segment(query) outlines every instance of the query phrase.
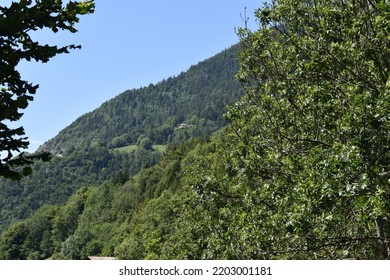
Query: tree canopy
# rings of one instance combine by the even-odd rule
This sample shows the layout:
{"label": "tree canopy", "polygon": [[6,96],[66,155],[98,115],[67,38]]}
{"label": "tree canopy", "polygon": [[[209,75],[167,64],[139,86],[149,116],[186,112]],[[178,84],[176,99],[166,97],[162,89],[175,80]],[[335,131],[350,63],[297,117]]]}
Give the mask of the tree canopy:
{"label": "tree canopy", "polygon": [[255,203],[255,213],[251,210],[245,216],[258,219],[247,224],[236,223],[237,228],[244,227],[249,232],[256,228],[257,237],[245,242],[258,249],[248,257],[275,256],[333,258],[353,257],[358,258],[389,258],[390,210],[389,172],[390,160],[390,78],[390,4],[388,0],[369,1],[365,0],[345,1],[312,0],[308,1],[295,1],[279,0],[255,12],[261,27],[255,32],[245,29],[240,30],[242,49],[240,56],[241,69],[238,76],[245,88],[246,95],[242,101],[231,107],[227,116],[232,121],[231,136],[233,143],[233,170],[242,177],[235,180],[236,193],[243,193],[248,203]]}
{"label": "tree canopy", "polygon": [[[94,1],[71,1],[67,3],[61,0],[44,0],[40,1],[22,0],[6,6],[0,6],[0,131],[0,151],[6,154],[0,161],[0,176],[16,179],[31,172],[31,168],[26,167],[21,171],[15,171],[15,166],[30,164],[33,157],[21,155],[14,157],[15,152],[19,153],[23,149],[27,148],[29,143],[22,127],[14,128],[9,123],[19,120],[24,113],[19,112],[27,107],[37,90],[38,86],[22,79],[21,75],[16,67],[23,60],[40,62],[45,63],[58,54],[67,53],[72,49],[80,48],[80,46],[72,45],[60,47],[40,44],[31,38],[31,34],[35,31],[43,29],[49,29],[55,33],[62,29],[73,33],[77,32],[75,25],[79,20],[79,16],[94,12]],[[34,157],[42,158],[42,155]]]}

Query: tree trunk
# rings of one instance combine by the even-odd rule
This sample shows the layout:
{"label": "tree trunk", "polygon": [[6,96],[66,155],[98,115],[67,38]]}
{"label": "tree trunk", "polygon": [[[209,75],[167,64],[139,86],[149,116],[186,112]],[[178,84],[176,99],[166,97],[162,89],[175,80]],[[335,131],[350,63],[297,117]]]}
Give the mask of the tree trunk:
{"label": "tree trunk", "polygon": [[377,236],[379,241],[379,253],[381,257],[381,259],[389,259],[390,257],[390,251],[388,242],[385,235],[383,223],[384,223],[383,218],[379,217],[375,219],[375,223],[377,232]]}

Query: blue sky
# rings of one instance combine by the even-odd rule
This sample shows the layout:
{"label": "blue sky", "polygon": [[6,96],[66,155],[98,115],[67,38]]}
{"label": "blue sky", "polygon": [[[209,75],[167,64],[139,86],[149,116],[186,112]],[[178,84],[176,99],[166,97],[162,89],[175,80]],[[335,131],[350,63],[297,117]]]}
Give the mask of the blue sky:
{"label": "blue sky", "polygon": [[264,2],[256,0],[102,0],[95,0],[96,10],[94,14],[81,17],[80,22],[76,27],[80,32],[73,34],[61,32],[53,35],[47,31],[33,34],[33,38],[41,42],[60,45],[71,44],[81,44],[83,49],[73,51],[69,54],[60,55],[45,64],[30,62],[21,63],[18,67],[23,78],[40,86],[34,100],[24,112],[24,116],[18,124],[23,125],[30,142],[30,151],[34,150],[45,141],[53,137],[62,129],[73,122],[76,118],[96,108],[101,104],[128,89],[137,88],[158,82],[167,77],[176,75],[197,63],[214,55],[239,41],[234,29],[244,25],[241,16],[247,6],[247,14],[255,27],[253,12]]}

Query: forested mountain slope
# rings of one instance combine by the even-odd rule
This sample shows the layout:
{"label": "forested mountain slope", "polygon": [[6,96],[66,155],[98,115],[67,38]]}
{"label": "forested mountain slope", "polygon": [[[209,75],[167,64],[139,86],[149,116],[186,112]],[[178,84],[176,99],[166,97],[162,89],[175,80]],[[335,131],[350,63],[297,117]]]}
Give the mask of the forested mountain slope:
{"label": "forested mountain slope", "polygon": [[[226,124],[223,115],[226,105],[237,100],[242,93],[241,86],[235,78],[238,68],[236,58],[237,46],[233,46],[217,55],[198,64],[176,77],[171,77],[155,85],[154,84],[138,89],[129,90],[106,102],[97,109],[82,116],[52,139],[43,145],[40,150],[49,151],[60,155],[72,147],[88,146],[95,141],[109,148],[113,148],[136,144],[140,136],[149,138],[153,144],[168,144],[174,142],[182,142],[196,136],[209,135]],[[185,129],[178,129],[182,123],[186,124]]]}
{"label": "forested mountain slope", "polygon": [[[106,181],[123,182],[144,168],[155,165],[162,156],[160,147],[185,141],[193,137],[208,136],[224,126],[226,122],[222,116],[228,104],[238,100],[243,91],[235,76],[238,69],[236,58],[238,46],[234,46],[194,66],[176,77],[172,77],[157,84],[124,92],[93,111],[82,116],[39,149],[53,153],[54,157],[49,163],[39,162],[32,166],[33,174],[17,182],[0,178],[0,232],[5,229],[12,221],[25,218],[42,205],[64,203],[75,191],[84,186],[96,186]],[[130,146],[124,149],[115,149],[124,146]]]}

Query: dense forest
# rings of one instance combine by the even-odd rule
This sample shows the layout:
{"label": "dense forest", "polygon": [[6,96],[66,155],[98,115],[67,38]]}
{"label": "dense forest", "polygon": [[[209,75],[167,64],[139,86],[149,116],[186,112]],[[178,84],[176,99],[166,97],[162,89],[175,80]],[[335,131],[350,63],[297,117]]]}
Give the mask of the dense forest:
{"label": "dense forest", "polygon": [[54,138],[50,140],[41,147],[38,151],[47,151],[57,154],[63,154],[69,149],[88,146],[95,142],[109,148],[116,148],[136,144],[140,136],[150,139],[153,144],[162,144],[181,143],[191,138],[209,135],[227,124],[223,114],[227,105],[238,100],[243,93],[240,83],[235,79],[235,75],[238,70],[238,64],[236,54],[239,46],[235,45],[215,56],[191,67],[188,71],[162,81],[156,85],[152,84],[146,87],[127,91],[104,103],[97,109],[84,115],[63,130]]}
{"label": "dense forest", "polygon": [[[168,144],[155,160],[134,174],[127,173],[129,166],[112,167],[117,173],[115,179],[107,180],[101,168],[93,172],[85,171],[86,177],[96,173],[98,184],[88,184],[89,177],[62,197],[69,196],[66,203],[53,205],[48,202],[24,220],[12,223],[3,233],[0,240],[0,259],[85,259],[90,255],[113,256],[119,259],[390,259],[390,253],[390,168],[390,4],[387,0],[325,1],[288,1],[280,0],[255,11],[260,28],[254,31],[244,28],[238,30],[240,42],[237,54],[240,69],[235,69],[231,63],[221,63],[217,76],[223,77],[226,71],[236,71],[237,80],[232,87],[222,83],[214,91],[217,101],[212,101],[207,81],[197,92],[203,92],[206,105],[194,108],[199,101],[191,95],[178,96],[176,90],[195,84],[197,79],[213,80],[207,71],[200,71],[195,77],[185,72],[176,78],[192,77],[181,87],[177,84],[148,103],[147,94],[138,96],[132,90],[119,97],[138,102],[128,102],[119,116],[110,113],[108,104],[116,104],[115,99],[104,104],[101,112],[96,111],[82,117],[41,148],[56,154],[53,163],[83,148],[104,149],[126,159],[105,165],[106,170],[119,162],[126,163],[128,153],[123,154],[123,145],[135,153],[141,150],[157,151],[157,145]],[[99,123],[121,118],[126,115],[127,130],[116,129],[113,133]],[[185,117],[164,107],[174,99],[187,104],[195,102],[182,112],[192,112]],[[149,104],[157,113],[161,110],[163,119],[151,116],[145,125],[138,116]],[[153,88],[176,84],[173,78],[141,90],[153,95]],[[203,118],[210,129],[197,133],[196,126]],[[186,131],[179,127],[183,123],[194,129],[187,135],[174,135]],[[224,92],[233,93],[238,94],[228,100],[218,95]],[[174,134],[165,133],[159,128],[169,124]],[[218,57],[235,57],[235,51],[229,50]],[[159,99],[164,108],[152,107]],[[8,187],[8,199],[16,188]],[[68,137],[79,140],[72,146]],[[76,182],[80,178],[76,175],[69,182]],[[240,83],[245,92],[241,97]]]}
{"label": "dense forest", "polygon": [[54,156],[50,162],[37,161],[32,167],[32,174],[17,182],[0,178],[1,191],[0,196],[0,233],[13,221],[26,218],[35,210],[44,204],[64,203],[75,191],[84,186],[97,186],[106,181],[125,181],[143,168],[155,165],[161,157],[164,149],[167,145],[175,145],[196,137],[208,137],[226,125],[227,121],[223,117],[227,105],[238,100],[243,93],[241,86],[235,78],[238,67],[237,54],[238,46],[234,45],[213,57],[193,66],[187,71],[154,85],[124,92],[93,111],[82,116],[38,149],[50,153]]}

